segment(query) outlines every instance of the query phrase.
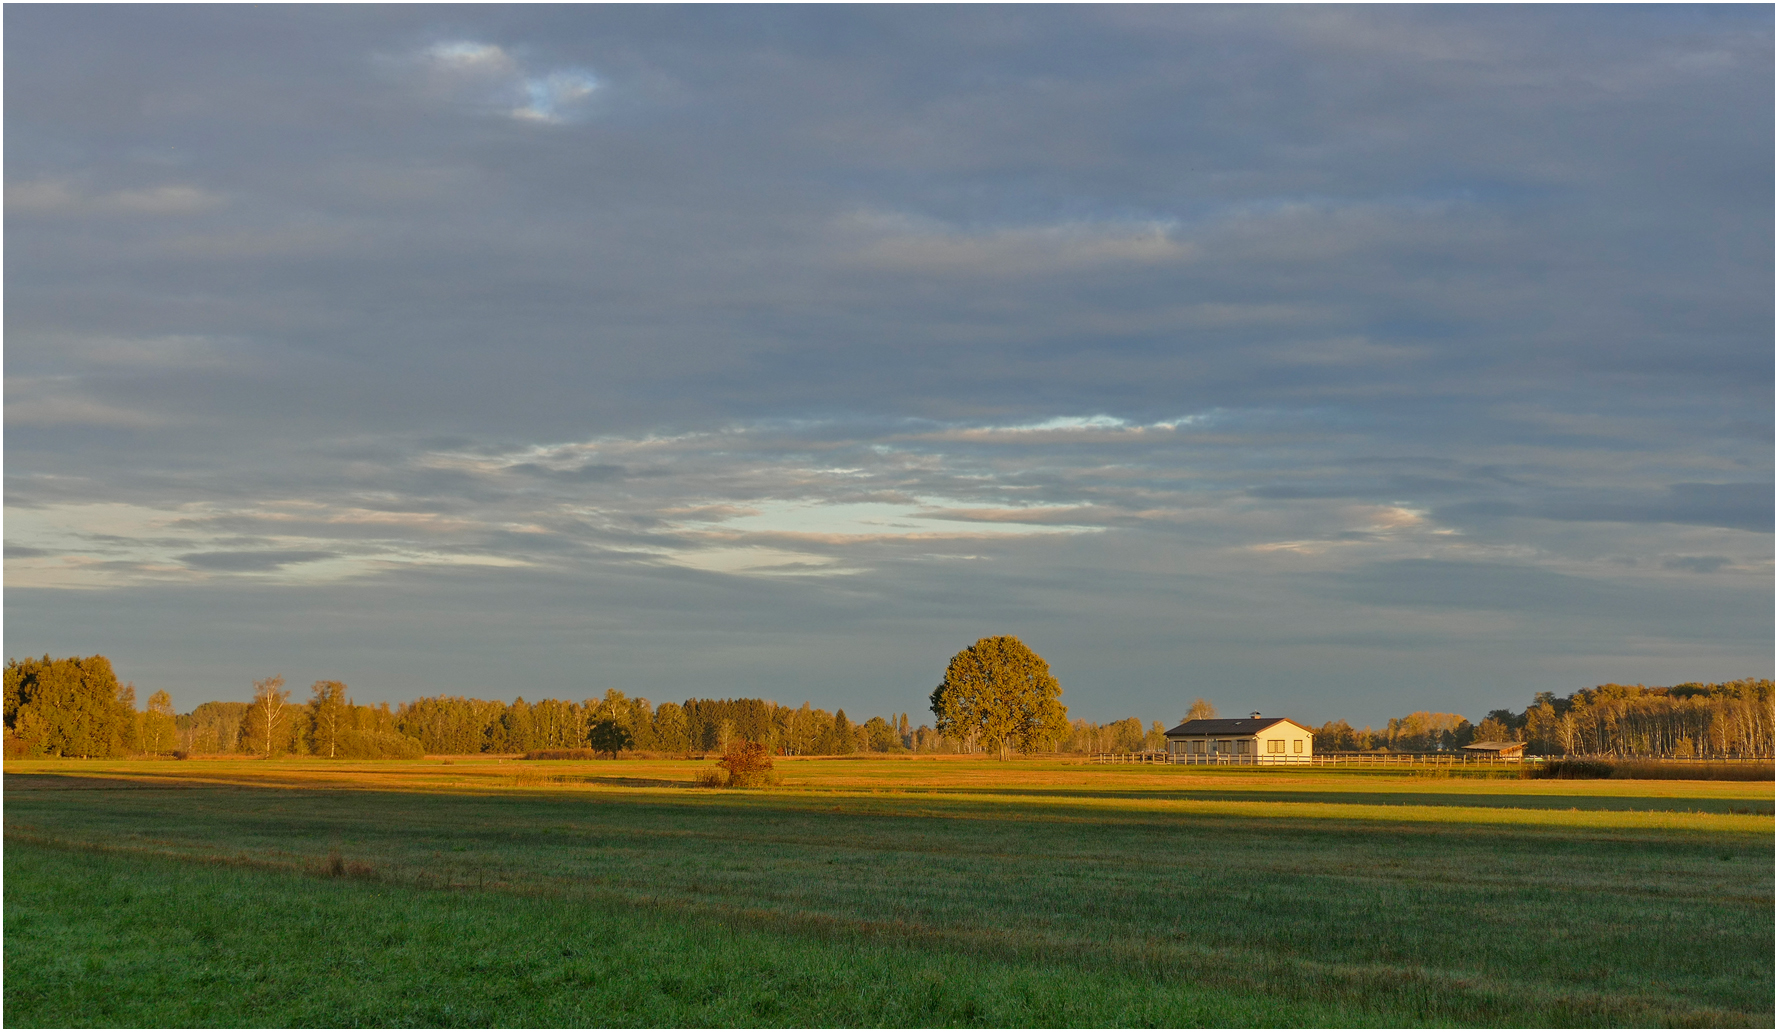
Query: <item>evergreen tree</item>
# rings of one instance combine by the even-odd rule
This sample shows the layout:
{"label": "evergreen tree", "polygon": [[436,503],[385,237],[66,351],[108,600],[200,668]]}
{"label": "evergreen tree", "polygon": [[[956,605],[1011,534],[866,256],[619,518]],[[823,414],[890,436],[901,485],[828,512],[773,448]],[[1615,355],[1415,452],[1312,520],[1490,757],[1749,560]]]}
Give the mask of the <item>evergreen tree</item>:
{"label": "evergreen tree", "polygon": [[690,750],[691,745],[688,734],[686,717],[683,708],[676,703],[664,702],[656,710],[654,722],[655,735],[658,748],[668,752],[685,752]]}

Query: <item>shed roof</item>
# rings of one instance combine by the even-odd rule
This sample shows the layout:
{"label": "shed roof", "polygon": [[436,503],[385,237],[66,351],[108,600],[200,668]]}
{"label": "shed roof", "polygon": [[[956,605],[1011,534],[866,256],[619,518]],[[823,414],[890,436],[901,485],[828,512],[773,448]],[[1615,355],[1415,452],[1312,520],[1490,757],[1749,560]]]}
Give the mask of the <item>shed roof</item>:
{"label": "shed roof", "polygon": [[1206,735],[1250,735],[1260,733],[1279,724],[1288,724],[1312,735],[1313,731],[1287,718],[1262,717],[1258,718],[1218,719],[1200,719],[1188,720],[1165,733],[1166,737]]}
{"label": "shed roof", "polygon": [[1519,750],[1524,749],[1524,743],[1511,742],[1485,741],[1473,743],[1462,747],[1466,751],[1489,752],[1501,752]]}

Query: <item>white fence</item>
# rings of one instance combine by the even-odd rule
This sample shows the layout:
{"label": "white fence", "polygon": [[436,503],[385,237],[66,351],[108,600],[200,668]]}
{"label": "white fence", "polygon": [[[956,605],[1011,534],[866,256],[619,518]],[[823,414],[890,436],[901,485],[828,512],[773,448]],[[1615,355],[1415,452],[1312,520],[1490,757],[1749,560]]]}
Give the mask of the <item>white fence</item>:
{"label": "white fence", "polygon": [[1645,761],[1666,764],[1736,764],[1772,761],[1770,757],[1663,757],[1622,755],[1554,756],[1535,755],[1507,756],[1445,752],[1439,753],[1331,753],[1302,757],[1261,754],[1175,754],[1164,752],[1094,753],[1090,762],[1102,764],[1138,764],[1227,766],[1276,765],[1280,766],[1303,765],[1328,766],[1366,765],[1389,765],[1482,766],[1548,762],[1560,760]]}
{"label": "white fence", "polygon": [[1406,753],[1341,753],[1304,756],[1262,754],[1178,754],[1164,752],[1094,753],[1091,762],[1101,764],[1139,764],[1229,766],[1334,766],[1390,764],[1448,765],[1455,766],[1517,764],[1525,762],[1539,762],[1557,757],[1509,757],[1447,753],[1416,754]]}

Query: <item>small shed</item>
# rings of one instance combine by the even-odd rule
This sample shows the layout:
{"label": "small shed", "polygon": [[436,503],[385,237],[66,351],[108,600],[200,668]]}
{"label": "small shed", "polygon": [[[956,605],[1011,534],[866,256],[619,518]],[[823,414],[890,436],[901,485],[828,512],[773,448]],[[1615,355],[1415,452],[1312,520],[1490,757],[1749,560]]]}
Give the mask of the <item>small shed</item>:
{"label": "small shed", "polygon": [[1486,741],[1474,743],[1461,748],[1465,754],[1505,758],[1522,758],[1524,753],[1524,743],[1510,742]]}
{"label": "small shed", "polygon": [[1165,733],[1171,762],[1193,764],[1268,764],[1310,762],[1313,756],[1313,732],[1304,726],[1285,718],[1266,718],[1255,712],[1250,718],[1188,720]]}

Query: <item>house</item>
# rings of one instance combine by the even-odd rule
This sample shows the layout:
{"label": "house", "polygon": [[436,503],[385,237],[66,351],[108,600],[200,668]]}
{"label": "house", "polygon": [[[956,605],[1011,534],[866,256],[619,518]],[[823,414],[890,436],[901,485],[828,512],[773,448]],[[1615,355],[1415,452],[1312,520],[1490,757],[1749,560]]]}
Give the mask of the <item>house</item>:
{"label": "house", "polygon": [[1309,762],[1313,756],[1313,731],[1289,719],[1263,717],[1257,712],[1244,719],[1201,719],[1189,720],[1166,732],[1167,748],[1172,763],[1219,764],[1240,763],[1267,764]]}
{"label": "house", "polygon": [[1524,752],[1524,744],[1513,742],[1483,741],[1462,747],[1462,751],[1468,755],[1507,758],[1523,758]]}

